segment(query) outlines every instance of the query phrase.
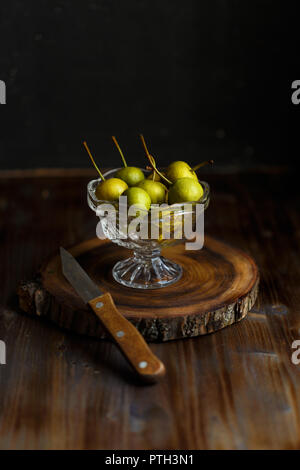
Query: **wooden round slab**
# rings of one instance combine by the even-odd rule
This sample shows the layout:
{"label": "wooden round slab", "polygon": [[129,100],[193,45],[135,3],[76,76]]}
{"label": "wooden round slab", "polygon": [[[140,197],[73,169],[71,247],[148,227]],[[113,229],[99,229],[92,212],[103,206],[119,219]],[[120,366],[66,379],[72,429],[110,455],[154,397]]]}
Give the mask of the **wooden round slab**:
{"label": "wooden round slab", "polygon": [[[120,312],[132,322],[148,341],[164,341],[207,334],[241,320],[253,306],[257,295],[259,278],[257,266],[251,257],[239,250],[231,247],[206,235],[204,248],[199,251],[187,251],[183,244],[165,249],[162,254],[183,266],[183,276],[176,284],[157,290],[140,290],[124,287],[114,281],[111,271],[116,262],[129,256],[130,252],[106,240],[93,239],[82,243],[69,250],[95,282],[101,284],[101,288],[110,292]],[[105,334],[97,318],[84,304],[62,274],[60,258],[58,254],[43,266],[41,273],[41,282],[22,283],[19,289],[20,306],[25,311],[45,316],[61,326],[79,333],[102,338]]]}

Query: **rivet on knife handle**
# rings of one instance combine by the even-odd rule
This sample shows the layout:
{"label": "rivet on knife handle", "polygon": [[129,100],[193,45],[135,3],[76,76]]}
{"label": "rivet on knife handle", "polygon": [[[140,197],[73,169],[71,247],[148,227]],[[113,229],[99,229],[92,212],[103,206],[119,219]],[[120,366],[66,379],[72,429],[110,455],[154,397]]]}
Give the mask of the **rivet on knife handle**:
{"label": "rivet on knife handle", "polygon": [[165,375],[165,368],[163,364],[152,352],[142,336],[138,331],[117,309],[110,294],[106,293],[88,302],[90,306],[101,321],[106,330],[115,341],[125,356],[139,376],[146,382],[155,382],[160,379]]}

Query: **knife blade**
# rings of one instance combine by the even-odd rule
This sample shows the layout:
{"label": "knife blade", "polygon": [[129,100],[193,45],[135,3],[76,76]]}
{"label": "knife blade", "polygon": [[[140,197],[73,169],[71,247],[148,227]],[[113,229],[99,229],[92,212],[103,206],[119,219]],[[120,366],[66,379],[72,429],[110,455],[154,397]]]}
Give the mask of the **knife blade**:
{"label": "knife blade", "polygon": [[60,247],[60,253],[62,264],[62,270],[64,275],[69,282],[77,293],[83,300],[86,304],[92,299],[100,295],[105,294],[100,289],[90,278],[73,256],[66,250],[62,247]]}
{"label": "knife blade", "polygon": [[144,382],[151,383],[155,382],[162,378],[165,374],[165,369],[164,365],[153,353],[138,330],[118,311],[109,292],[104,292],[95,284],[84,270],[71,254],[61,246],[60,253],[62,265],[62,271],[64,275],[76,292],[93,311],[97,316],[110,337],[114,340],[118,347],[138,375]]}

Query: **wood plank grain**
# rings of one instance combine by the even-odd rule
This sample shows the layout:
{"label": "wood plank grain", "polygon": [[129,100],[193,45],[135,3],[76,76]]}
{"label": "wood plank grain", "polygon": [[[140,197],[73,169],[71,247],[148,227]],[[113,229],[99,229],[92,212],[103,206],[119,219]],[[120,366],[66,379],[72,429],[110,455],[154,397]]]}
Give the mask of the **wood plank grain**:
{"label": "wood plank grain", "polygon": [[1,287],[0,338],[7,344],[7,364],[0,367],[0,448],[5,449],[241,449],[300,449],[300,366],[291,363],[292,341],[300,338],[300,268],[299,261],[300,247],[299,196],[290,176],[258,174],[208,176],[213,192],[211,205],[206,215],[206,231],[255,256],[261,272],[261,287],[258,302],[245,320],[238,324],[208,336],[153,345],[153,350],[164,362],[168,371],[165,381],[146,390],[138,385],[125,361],[109,342],[80,337],[57,329],[49,323],[32,318],[17,311],[14,293],[19,280],[27,278],[37,270],[41,262],[61,245],[69,246],[94,236],[96,219],[86,206],[84,194],[87,177],[56,178],[50,177],[16,179],[2,178],[0,192],[0,283]]}

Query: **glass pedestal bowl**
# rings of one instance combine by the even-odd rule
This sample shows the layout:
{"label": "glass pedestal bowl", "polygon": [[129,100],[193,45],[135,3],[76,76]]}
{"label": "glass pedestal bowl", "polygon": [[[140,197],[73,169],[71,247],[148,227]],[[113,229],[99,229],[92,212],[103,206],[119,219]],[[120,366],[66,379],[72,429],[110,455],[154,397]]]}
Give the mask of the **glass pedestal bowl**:
{"label": "glass pedestal bowl", "polygon": [[[166,205],[155,212],[152,208],[149,212],[141,210],[138,214],[144,221],[148,219],[148,230],[141,232],[130,229],[130,223],[134,218],[128,218],[128,224],[124,226],[119,204],[97,199],[95,192],[97,187],[101,180],[97,179],[89,182],[87,188],[88,205],[99,217],[102,231],[105,237],[120,246],[133,250],[133,256],[116,263],[112,271],[114,279],[121,284],[131,288],[144,289],[155,289],[164,287],[174,283],[182,277],[182,267],[174,262],[161,256],[161,249],[187,240],[181,236],[183,216],[190,215],[193,229],[196,225],[196,204],[204,211],[208,206],[210,198],[209,186],[206,182],[200,181],[205,193],[199,201],[189,203],[189,214],[183,208],[181,204]],[[105,180],[114,177],[119,168],[108,171],[104,174]],[[113,206],[116,210],[112,213],[106,209]],[[146,176],[151,172],[141,169]],[[154,238],[151,230],[155,232]]]}

